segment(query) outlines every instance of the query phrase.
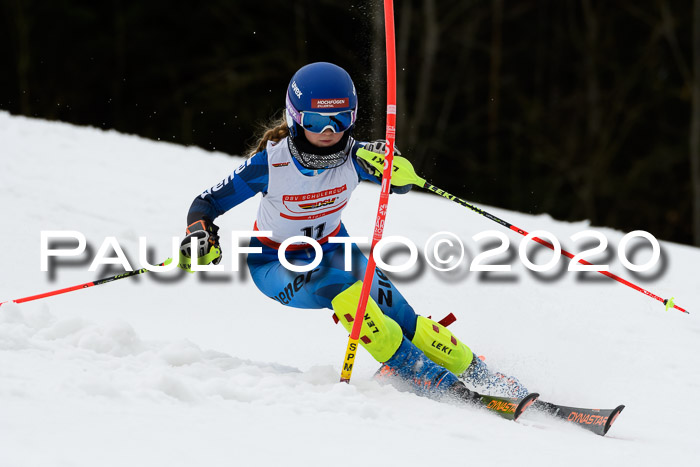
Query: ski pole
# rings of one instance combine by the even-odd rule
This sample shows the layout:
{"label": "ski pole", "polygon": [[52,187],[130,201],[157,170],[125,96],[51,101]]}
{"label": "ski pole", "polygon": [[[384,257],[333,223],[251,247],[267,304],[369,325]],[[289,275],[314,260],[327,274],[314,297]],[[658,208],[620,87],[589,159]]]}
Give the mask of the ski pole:
{"label": "ski pole", "polygon": [[[398,186],[412,184],[428,190],[433,193],[457,203],[505,227],[527,237],[528,232],[505,221],[431,184],[416,174],[410,161],[400,156],[395,156],[393,164],[394,180]],[[690,313],[674,303],[674,298],[664,299],[608,271],[598,271],[598,272],[631,288],[663,303],[667,309],[674,308],[688,314]],[[375,168],[379,167],[382,161],[381,155],[359,148],[357,155],[372,164]],[[554,250],[554,245],[538,237],[533,237],[533,241]],[[574,255],[563,249],[560,252],[569,258],[574,260]],[[593,265],[587,261],[579,258],[578,262],[585,265]]]}
{"label": "ski pole", "polygon": [[396,117],[396,68],[395,53],[393,0],[384,0],[385,30],[387,61],[387,115],[386,126],[387,154],[383,161],[383,177],[378,208],[368,262],[365,272],[358,306],[349,338],[342,369],[340,381],[349,383],[351,376],[358,347],[361,328],[370,291],[376,265],[373,255],[374,248],[382,237],[385,223],[391,185],[392,167],[394,152]]}
{"label": "ski pole", "polygon": [[[138,270],[130,271],[120,274],[86,283],[65,288],[44,293],[18,299],[0,302],[0,306],[7,303],[22,303],[57,295],[104,284],[110,282],[144,273],[149,271],[146,267]],[[172,259],[168,257],[168,259],[156,266],[164,266],[171,263]]]}

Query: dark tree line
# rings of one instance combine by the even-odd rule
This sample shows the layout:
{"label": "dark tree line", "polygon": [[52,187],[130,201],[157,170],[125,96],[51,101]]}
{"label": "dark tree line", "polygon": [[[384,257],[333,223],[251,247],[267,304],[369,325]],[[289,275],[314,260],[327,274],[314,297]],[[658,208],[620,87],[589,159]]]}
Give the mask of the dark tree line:
{"label": "dark tree line", "polygon": [[[659,238],[700,245],[700,0],[411,0],[395,0],[398,65],[398,146],[428,180],[472,201],[533,213],[546,212],[559,219],[590,219],[593,224],[650,231]],[[359,138],[374,139],[383,134],[385,101],[384,37],[381,1],[300,0],[283,2],[249,2],[218,0],[205,2],[161,1],[0,0],[0,64],[0,108],[15,113],[107,128],[239,155],[251,144],[256,130],[283,107],[286,86],[295,69],[310,61],[332,61],[346,68],[355,80],[360,98]]]}

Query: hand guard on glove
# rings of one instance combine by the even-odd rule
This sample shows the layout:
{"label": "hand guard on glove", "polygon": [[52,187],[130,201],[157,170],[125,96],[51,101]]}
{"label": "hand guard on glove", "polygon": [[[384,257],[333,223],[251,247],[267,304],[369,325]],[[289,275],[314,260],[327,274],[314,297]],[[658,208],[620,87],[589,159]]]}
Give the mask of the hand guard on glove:
{"label": "hand guard on glove", "polygon": [[204,265],[211,264],[218,265],[221,260],[221,250],[218,233],[219,228],[209,220],[205,218],[188,225],[186,232],[187,234],[181,243],[180,247],[179,262],[178,266],[182,269],[192,272],[191,268],[192,246],[196,247],[197,265]]}
{"label": "hand guard on glove", "polygon": [[[382,156],[386,156],[386,149],[387,141],[382,139],[366,143],[363,148],[368,151],[373,152]],[[376,177],[381,178],[382,173],[366,161],[363,159],[358,157],[358,162],[360,165],[367,173]],[[395,145],[394,150],[394,155],[399,156],[402,154]]]}
{"label": "hand guard on glove", "polygon": [[[377,140],[367,143],[364,147],[366,150],[377,153],[377,154],[386,155],[386,149],[387,141],[382,139]],[[401,156],[401,153],[398,148],[394,145],[394,155]]]}
{"label": "hand guard on glove", "polygon": [[[381,139],[366,143],[363,149],[381,155],[382,159],[386,156],[387,142],[386,140]],[[381,184],[382,172],[367,161],[358,156],[357,160],[359,164],[365,172],[377,178]],[[412,185],[399,185],[392,180],[391,193],[404,194],[408,192],[412,187]],[[401,156],[401,153],[398,148],[394,145],[394,156]]]}

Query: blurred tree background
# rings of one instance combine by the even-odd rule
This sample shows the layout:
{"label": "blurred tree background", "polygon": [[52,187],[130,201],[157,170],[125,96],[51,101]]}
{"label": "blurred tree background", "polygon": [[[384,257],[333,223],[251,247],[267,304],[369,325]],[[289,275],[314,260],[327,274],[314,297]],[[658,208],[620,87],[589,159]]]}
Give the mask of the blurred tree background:
{"label": "blurred tree background", "polygon": [[[473,202],[569,220],[589,219],[595,225],[647,230],[662,239],[700,245],[700,0],[395,0],[398,65],[398,112],[397,145],[428,180]],[[385,60],[382,5],[381,1],[298,0],[259,2],[216,0],[202,2],[105,0],[0,0],[0,109],[24,115],[93,126],[233,154],[244,154],[260,127],[283,108],[285,89],[294,71],[310,61],[331,61],[344,67],[354,77],[360,100],[359,140],[383,137],[385,104]]]}

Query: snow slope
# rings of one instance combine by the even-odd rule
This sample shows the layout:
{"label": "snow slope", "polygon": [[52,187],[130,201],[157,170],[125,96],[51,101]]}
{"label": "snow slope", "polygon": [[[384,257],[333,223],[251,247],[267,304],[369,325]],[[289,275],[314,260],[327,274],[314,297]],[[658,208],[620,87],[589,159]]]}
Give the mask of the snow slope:
{"label": "snow slope", "polygon": [[[606,254],[593,258],[611,265],[611,271],[663,297],[672,296],[693,314],[665,310],[662,304],[596,273],[530,273],[516,257],[520,237],[485,218],[436,196],[416,192],[391,198],[386,235],[404,235],[421,247],[435,231],[455,232],[467,247],[467,262],[452,273],[439,273],[425,266],[393,276],[398,287],[419,313],[439,318],[452,311],[459,319],[450,328],[492,366],[513,374],[547,400],[564,404],[599,407],[628,406],[605,438],[536,414],[527,414],[516,424],[476,409],[441,404],[376,384],[371,378],[378,365],[362,350],[350,385],[336,383],[348,335],[331,320],[330,310],[295,310],[261,296],[246,273],[232,272],[230,231],[251,229],[258,202],[250,200],[220,219],[227,272],[219,275],[149,274],[33,302],[0,306],[0,467],[40,466],[345,465],[588,465],[693,465],[697,461],[700,411],[692,398],[700,389],[700,289],[695,268],[700,262],[699,249],[662,242],[662,263],[655,270],[637,276],[622,267],[615,253],[623,232],[480,206],[527,231],[543,229],[553,233],[570,252],[582,249],[568,237],[590,227],[603,233],[611,241]],[[171,236],[181,236],[190,199],[229,174],[242,159],[100,130],[0,114],[0,302],[86,282],[118,271],[87,271],[93,256],[85,255],[51,274],[40,271],[40,231],[77,230],[85,234],[94,254],[106,236],[115,236],[134,266],[138,265],[138,236],[147,236],[155,260],[170,256]],[[510,251],[494,259],[512,266],[512,273],[468,272],[468,264],[488,241],[476,242],[471,236],[487,230],[502,231],[511,241]],[[378,194],[376,185],[362,184],[346,211],[345,222],[353,235],[371,236]],[[552,256],[547,249],[530,257],[540,265]],[[651,253],[640,247],[633,261],[643,264]],[[405,261],[406,254],[397,253],[391,262]]]}

